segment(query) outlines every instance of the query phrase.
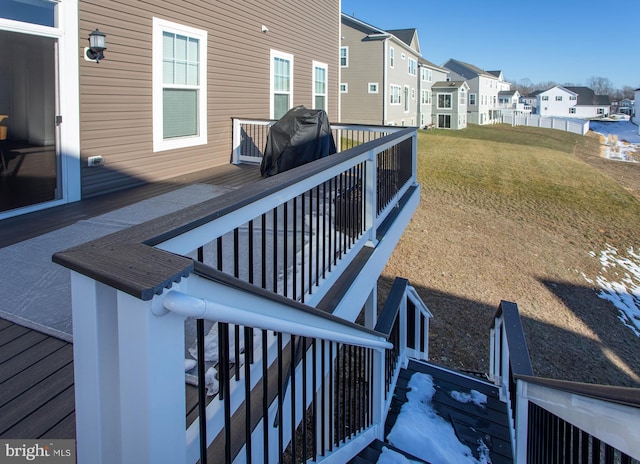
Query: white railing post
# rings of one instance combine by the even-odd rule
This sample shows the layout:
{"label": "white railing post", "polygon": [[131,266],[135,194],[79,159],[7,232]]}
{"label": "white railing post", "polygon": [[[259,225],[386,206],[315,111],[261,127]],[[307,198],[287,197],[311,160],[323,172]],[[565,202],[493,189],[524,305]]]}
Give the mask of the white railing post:
{"label": "white railing post", "polygon": [[385,392],[386,388],[385,379],[385,351],[382,349],[375,349],[373,352],[373,383],[372,387],[373,405],[373,424],[377,426],[377,433],[376,438],[380,440],[384,440],[384,422],[386,418],[386,407]]}
{"label": "white railing post", "polygon": [[516,463],[527,463],[527,449],[528,427],[528,412],[529,406],[526,392],[527,388],[527,383],[517,379],[516,387],[517,391],[516,400],[516,414],[514,428],[515,435],[512,440],[514,461]]}
{"label": "white railing post", "polygon": [[377,292],[376,288],[373,288],[365,304],[364,311],[364,324],[366,328],[372,329],[376,326],[377,320]]}
{"label": "white railing post", "polygon": [[241,139],[242,141],[241,132],[241,120],[234,118],[232,120],[232,164],[236,164],[236,165],[241,163],[240,158],[241,154]]}
{"label": "white railing post", "polygon": [[162,303],[163,296],[156,296],[150,301],[143,301],[122,292],[118,292],[118,346],[120,366],[120,386],[122,462],[161,462],[186,463],[186,431],[184,355],[184,316],[163,310]]}
{"label": "white railing post", "polygon": [[116,290],[76,272],[71,272],[71,278],[74,366],[75,404],[77,455],[78,462],[83,463],[107,464],[114,462],[122,462],[120,440],[119,387],[117,344],[117,323]]}

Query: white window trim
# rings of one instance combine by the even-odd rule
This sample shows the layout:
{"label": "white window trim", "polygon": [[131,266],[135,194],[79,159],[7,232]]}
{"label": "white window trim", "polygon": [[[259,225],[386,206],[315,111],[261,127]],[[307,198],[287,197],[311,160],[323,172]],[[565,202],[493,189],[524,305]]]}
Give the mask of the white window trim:
{"label": "white window trim", "polygon": [[402,90],[402,96],[404,96],[405,101],[403,107],[404,113],[409,113],[410,111],[410,87],[406,84]]}
{"label": "white window trim", "polygon": [[[402,87],[398,85],[392,84],[390,84],[390,105],[401,105],[401,99]],[[393,102],[394,93],[394,89],[397,89],[398,93],[398,97],[397,102]]]}
{"label": "white window trim", "polygon": [[340,83],[340,93],[348,93],[348,83]]}
{"label": "white window trim", "polygon": [[418,66],[417,60],[413,59],[414,58],[409,58],[408,61],[408,71],[409,75],[413,76],[417,76],[417,72]]}
{"label": "white window trim", "polygon": [[[379,92],[379,86],[378,82],[369,82],[367,86],[368,92],[370,94],[378,94]],[[373,91],[372,88],[372,87],[374,87]]]}
{"label": "white window trim", "polygon": [[394,47],[390,47],[389,52],[389,66],[390,68],[394,68],[395,60],[395,51]]}
{"label": "white window trim", "polygon": [[[349,66],[349,47],[347,46],[341,46],[340,49],[340,55],[339,59],[340,63],[340,67],[344,68],[348,68]],[[342,63],[342,51],[343,49],[346,50],[345,60],[345,64],[343,66]]]}
{"label": "white window trim", "polygon": [[[313,109],[319,109],[315,107],[316,96],[324,96],[325,100],[325,108],[320,108],[328,112],[328,64],[312,60],[312,97]],[[316,93],[315,78],[316,68],[325,69],[325,94],[320,94]]]}
{"label": "white window trim", "polygon": [[[446,109],[450,110],[453,109],[453,98],[452,94],[448,93],[440,93],[436,94],[436,108],[439,109]],[[451,98],[450,99],[451,106],[448,107],[444,106],[440,106],[439,97],[441,95],[447,95]]]}
{"label": "white window trim", "polygon": [[279,58],[289,60],[291,64],[290,68],[291,78],[290,82],[289,101],[289,109],[293,108],[293,99],[294,77],[294,55],[272,49],[270,51],[270,118],[274,120],[274,73],[273,64],[274,58]]}
{"label": "white window trim", "polygon": [[[202,30],[154,17],[153,22],[152,45],[153,126],[153,151],[156,152],[207,144],[207,32]],[[165,30],[186,35],[199,40],[199,79],[198,104],[198,135],[164,140],[163,135],[163,46],[162,34]]]}

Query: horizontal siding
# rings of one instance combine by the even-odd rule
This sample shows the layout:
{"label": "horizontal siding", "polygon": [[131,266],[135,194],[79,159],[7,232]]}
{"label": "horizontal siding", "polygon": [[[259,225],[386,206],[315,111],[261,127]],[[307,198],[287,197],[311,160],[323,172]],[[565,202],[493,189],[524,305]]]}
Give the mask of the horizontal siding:
{"label": "horizontal siding", "polygon": [[[312,60],[327,63],[329,92],[328,105],[330,121],[338,121],[338,86],[339,0],[318,2],[286,0],[273,2],[220,0],[215,2],[193,1],[169,1],[81,0],[79,8],[81,43],[96,26],[107,35],[106,59],[97,64],[82,60],[80,64],[81,135],[83,197],[87,197],[144,182],[160,181],[228,163],[231,152],[231,117],[264,118],[269,117],[270,48],[294,55],[294,105],[312,106]],[[208,145],[153,153],[152,134],[152,20],[153,16],[208,31],[207,75],[208,107]],[[104,156],[105,166],[86,168],[86,157],[97,155]],[[260,30],[263,23],[270,29],[266,34]]]}

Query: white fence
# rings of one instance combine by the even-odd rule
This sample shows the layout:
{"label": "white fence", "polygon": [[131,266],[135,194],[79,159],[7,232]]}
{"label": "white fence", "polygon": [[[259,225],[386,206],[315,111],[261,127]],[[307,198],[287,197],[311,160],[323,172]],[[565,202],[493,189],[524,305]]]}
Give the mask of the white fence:
{"label": "white fence", "polygon": [[589,130],[589,120],[552,117],[545,117],[537,115],[521,115],[517,116],[509,115],[503,115],[502,120],[503,123],[518,126],[522,125],[527,126],[547,128],[561,130],[581,135],[585,135]]}

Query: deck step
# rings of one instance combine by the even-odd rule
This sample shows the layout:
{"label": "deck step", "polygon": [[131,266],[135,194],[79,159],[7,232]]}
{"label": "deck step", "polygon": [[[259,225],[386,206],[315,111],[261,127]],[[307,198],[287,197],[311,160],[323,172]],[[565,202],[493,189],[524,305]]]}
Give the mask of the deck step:
{"label": "deck step", "polygon": [[[393,427],[403,405],[407,400],[408,383],[412,375],[418,372],[430,375],[433,379],[436,390],[432,400],[433,407],[438,414],[451,423],[460,442],[468,446],[476,458],[479,459],[478,447],[481,440],[489,449],[491,462],[495,464],[513,463],[513,459],[510,438],[508,410],[507,405],[499,399],[499,391],[494,385],[478,377],[426,362],[411,360],[406,369],[401,370],[385,425],[385,436],[387,436]],[[451,392],[469,393],[473,389],[487,396],[486,405],[480,406],[470,403],[462,403],[452,397]]]}
{"label": "deck step", "polygon": [[382,452],[383,448],[387,448],[404,456],[408,459],[415,462],[428,464],[430,464],[389,444],[376,439],[371,443],[349,462],[349,464],[376,464]]}

